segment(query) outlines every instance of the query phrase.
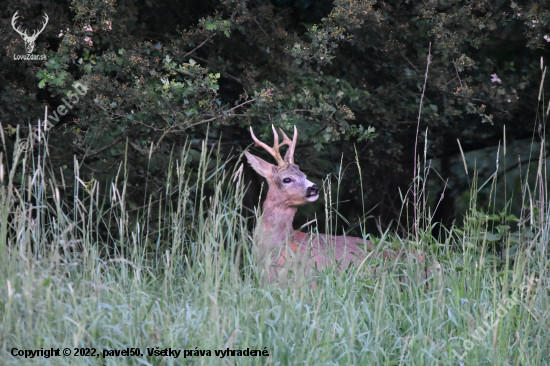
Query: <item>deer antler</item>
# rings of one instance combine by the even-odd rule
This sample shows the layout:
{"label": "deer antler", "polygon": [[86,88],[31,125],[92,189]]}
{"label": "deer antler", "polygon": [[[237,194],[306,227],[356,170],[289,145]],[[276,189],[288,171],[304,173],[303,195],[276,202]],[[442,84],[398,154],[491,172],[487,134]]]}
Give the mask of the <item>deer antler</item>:
{"label": "deer antler", "polygon": [[281,134],[282,132],[284,139],[284,141],[280,146],[286,143],[289,147],[285,155],[284,161],[291,164],[294,164],[294,160],[293,157],[296,145],[297,139],[297,129],[295,125],[294,128],[294,133],[293,138],[291,141],[288,137],[280,127]]}
{"label": "deer antler", "polygon": [[26,30],[25,32],[21,32],[18,26],[16,29],[16,21],[19,17],[18,15],[18,11],[16,11],[16,12],[12,18],[12,22],[11,23],[14,30],[22,36],[25,40],[29,40],[34,41],[38,36],[45,28],[49,20],[49,18],[46,13],[44,16],[45,18],[45,21],[41,30],[40,31],[34,30],[32,36],[28,36]]}
{"label": "deer antler", "polygon": [[[270,147],[266,144],[262,142],[257,139],[253,132],[252,127],[250,127],[251,136],[255,142],[255,146],[260,146],[272,155],[276,160],[279,167],[285,167],[289,163],[293,164],[293,154],[295,145],[297,138],[297,131],[295,127],[294,139],[292,142],[283,131],[284,141],[279,145],[279,137],[277,132],[274,126],[272,124],[272,129],[274,133],[274,146]],[[285,159],[282,158],[280,153],[279,148],[284,145],[288,145],[290,146],[285,156]]]}
{"label": "deer antler", "polygon": [[45,12],[44,18],[45,16],[45,21],[41,30],[39,31],[35,30],[31,38],[35,40],[38,36],[45,28],[49,20],[49,18]]}
{"label": "deer antler", "polygon": [[19,30],[19,27],[16,28],[15,22],[16,22],[18,11],[15,11],[17,12],[13,15],[11,24],[12,24],[13,29],[22,36],[24,37],[28,37],[26,33],[26,30],[24,33]]}

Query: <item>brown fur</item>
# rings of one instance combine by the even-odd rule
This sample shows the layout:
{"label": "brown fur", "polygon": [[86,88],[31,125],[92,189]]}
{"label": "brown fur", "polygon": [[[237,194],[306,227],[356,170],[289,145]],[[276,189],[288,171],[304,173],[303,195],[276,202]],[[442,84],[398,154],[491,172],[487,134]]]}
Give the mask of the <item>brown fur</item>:
{"label": "brown fur", "polygon": [[[371,251],[376,251],[369,241],[362,238],[324,235],[315,236],[294,230],[292,223],[298,206],[317,200],[318,195],[308,197],[308,193],[315,185],[307,180],[305,174],[300,171],[298,166],[294,164],[288,164],[278,167],[269,163],[264,160],[246,152],[246,157],[253,168],[261,175],[266,178],[269,187],[266,200],[263,205],[263,212],[261,228],[257,234],[256,241],[259,257],[271,267],[269,271],[271,281],[277,275],[282,265],[291,257],[292,261],[296,258],[305,264],[306,271],[316,266],[320,271],[330,266],[338,265],[339,273],[351,264],[359,265]],[[394,254],[387,251],[381,254],[387,259]],[[283,183],[284,179],[290,179],[291,183]]]}
{"label": "brown fur", "polygon": [[[402,254],[387,250],[382,252],[377,250],[367,239],[345,236],[334,236],[322,234],[312,235],[294,230],[292,223],[298,206],[314,201],[318,198],[318,187],[306,179],[305,175],[294,162],[293,156],[297,139],[297,130],[294,128],[294,137],[292,141],[281,131],[284,137],[283,143],[279,144],[277,130],[272,126],[274,134],[274,146],[270,147],[257,139],[251,128],[251,134],[256,144],[262,147],[274,157],[278,165],[271,164],[260,158],[245,151],[246,158],[255,171],[266,178],[269,187],[266,199],[263,206],[262,222],[258,225],[255,237],[257,255],[265,266],[271,280],[285,272],[291,264],[296,270],[298,263],[307,273],[314,267],[320,270],[336,265],[338,272],[345,270],[352,264],[360,265],[366,257],[372,254],[376,256],[382,255],[384,259],[396,258]],[[290,146],[283,160],[279,148],[284,145]],[[431,265],[421,280],[425,279],[433,273]],[[419,261],[423,261],[425,257],[420,253],[413,251]],[[436,260],[436,268],[440,269],[439,264]]]}

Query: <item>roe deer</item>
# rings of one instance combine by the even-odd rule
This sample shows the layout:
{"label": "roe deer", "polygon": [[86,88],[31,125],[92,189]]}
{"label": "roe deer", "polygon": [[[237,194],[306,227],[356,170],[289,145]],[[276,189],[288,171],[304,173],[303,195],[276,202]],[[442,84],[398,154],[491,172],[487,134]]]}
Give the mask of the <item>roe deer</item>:
{"label": "roe deer", "polygon": [[[260,256],[271,267],[269,271],[271,281],[279,271],[287,259],[299,258],[306,261],[306,269],[316,266],[321,270],[336,263],[340,272],[353,263],[359,265],[368,254],[375,249],[368,240],[356,237],[323,235],[315,236],[294,230],[292,224],[298,206],[317,200],[319,196],[319,188],[313,183],[306,179],[305,175],[294,162],[294,155],[297,139],[297,130],[294,126],[294,135],[291,141],[281,128],[280,130],[284,138],[283,142],[279,144],[279,138],[276,130],[272,124],[274,135],[274,146],[270,147],[256,138],[251,127],[250,132],[256,146],[261,146],[275,158],[277,166],[247,152],[244,152],[249,163],[255,171],[266,179],[268,183],[267,197],[263,205],[262,227],[256,229],[260,237],[256,241],[260,251]],[[284,160],[279,151],[279,147],[288,145]],[[385,260],[394,255],[386,250],[383,254]],[[286,253],[289,248],[293,253]]]}

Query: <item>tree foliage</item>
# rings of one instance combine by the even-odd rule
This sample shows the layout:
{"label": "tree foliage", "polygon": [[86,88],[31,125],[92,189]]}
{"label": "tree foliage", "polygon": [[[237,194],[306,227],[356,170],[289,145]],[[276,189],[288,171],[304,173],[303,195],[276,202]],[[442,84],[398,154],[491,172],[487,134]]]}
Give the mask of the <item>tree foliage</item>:
{"label": "tree foliage", "polygon": [[[263,139],[271,139],[271,123],[288,131],[296,124],[300,132],[296,158],[302,169],[316,181],[338,171],[342,155],[345,165],[355,161],[356,151],[364,174],[350,168],[343,183],[341,199],[355,202],[346,213],[353,221],[361,211],[363,196],[367,207],[378,205],[374,211],[385,223],[399,215],[400,206],[398,187],[405,191],[411,179],[420,102],[429,53],[431,57],[419,131],[419,152],[426,138],[428,157],[447,157],[458,153],[457,138],[466,151],[497,144],[504,124],[513,138],[531,136],[541,70],[539,58],[545,55],[550,36],[548,4],[534,1],[510,2],[501,0],[469,2],[439,0],[419,2],[348,0],[306,2],[302,0],[141,1],[79,0],[68,2],[30,0],[24,3],[9,0],[0,5],[1,22],[0,37],[7,51],[0,57],[2,83],[0,105],[0,120],[11,150],[17,125],[25,136],[43,115],[44,104],[54,111],[79,81],[90,90],[50,129],[50,163],[56,173],[61,166],[68,172],[75,156],[87,179],[105,179],[116,175],[127,150],[130,154],[128,179],[138,197],[147,187],[147,194],[157,195],[167,178],[167,166],[187,138],[199,152],[198,138],[221,144],[223,154],[241,151],[251,143],[247,128],[252,125]],[[38,39],[35,54],[47,54],[47,61],[15,61],[12,55],[24,53],[22,40],[9,25],[16,10],[23,14],[20,21],[30,29],[36,29],[45,11],[51,21]]]}

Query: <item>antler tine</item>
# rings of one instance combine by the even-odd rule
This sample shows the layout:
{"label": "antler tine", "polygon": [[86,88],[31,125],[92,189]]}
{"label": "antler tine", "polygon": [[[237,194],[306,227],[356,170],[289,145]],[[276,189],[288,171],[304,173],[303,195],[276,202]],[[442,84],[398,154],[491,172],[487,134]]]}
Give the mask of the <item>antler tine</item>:
{"label": "antler tine", "polygon": [[261,147],[263,148],[273,156],[276,160],[279,167],[285,166],[286,164],[280,154],[279,149],[280,146],[278,141],[279,141],[278,135],[273,125],[272,124],[272,128],[274,133],[274,146],[270,147],[266,144],[257,139],[253,132],[252,127],[250,127],[251,136],[255,142],[256,145]]}
{"label": "antler tine", "polygon": [[280,146],[284,145],[282,144],[287,144],[289,147],[286,153],[284,158],[285,162],[292,164],[294,164],[294,160],[293,157],[296,145],[297,139],[297,130],[296,126],[294,126],[294,130],[293,141],[292,139],[291,141],[281,128],[280,130],[284,137],[284,141]]}
{"label": "antler tine", "polygon": [[48,23],[49,19],[49,18],[45,12],[45,16],[44,14],[45,21],[42,28],[39,33],[41,33],[45,28]]}
{"label": "antler tine", "polygon": [[45,19],[45,22],[44,22],[41,30],[40,31],[36,30],[33,31],[33,35],[29,38],[35,39],[34,40],[42,33],[46,26],[48,22],[49,18],[47,15],[47,14],[44,15]]}
{"label": "antler tine", "polygon": [[24,33],[19,30],[19,27],[16,28],[16,19],[18,19],[19,18],[18,13],[18,11],[16,11],[12,18],[12,26],[14,30],[22,36],[25,35],[26,37],[26,30]]}

